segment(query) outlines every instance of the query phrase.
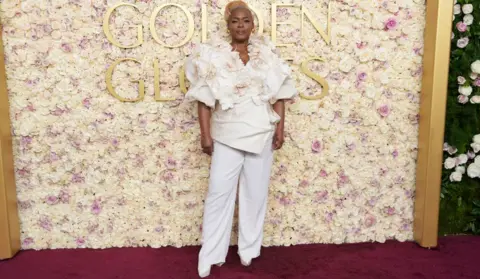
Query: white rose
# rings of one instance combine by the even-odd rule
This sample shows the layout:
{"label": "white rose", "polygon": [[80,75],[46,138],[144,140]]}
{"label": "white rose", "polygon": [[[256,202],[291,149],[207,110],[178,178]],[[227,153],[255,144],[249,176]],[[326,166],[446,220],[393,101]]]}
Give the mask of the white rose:
{"label": "white rose", "polygon": [[473,11],[473,5],[471,4],[466,4],[462,6],[462,10],[464,14],[471,14]]}
{"label": "white rose", "polygon": [[462,173],[458,172],[454,172],[452,173],[451,173],[450,177],[450,181],[453,182],[460,182],[462,179]]}
{"label": "white rose", "polygon": [[388,56],[388,53],[386,49],[384,48],[378,48],[375,52],[375,59],[383,62],[387,60]]}
{"label": "white rose", "polygon": [[474,152],[477,153],[480,151],[480,143],[472,143],[470,146],[472,147]]}
{"label": "white rose", "polygon": [[368,98],[372,99],[376,99],[377,93],[377,89],[376,87],[371,85],[367,85],[365,88],[365,96]]}
{"label": "white rose", "polygon": [[339,64],[339,70],[346,73],[350,72],[350,71],[354,66],[354,62],[355,62],[351,57],[347,56],[341,60]]}
{"label": "white rose", "polygon": [[466,168],[463,166],[459,166],[455,168],[455,172],[460,172],[458,173],[464,174],[466,172]]}
{"label": "white rose", "polygon": [[[471,68],[472,72],[476,74],[480,74],[480,60],[477,60],[471,64]],[[475,80],[477,76],[475,74]]]}
{"label": "white rose", "polygon": [[467,169],[467,175],[472,178],[475,178],[480,176],[480,165],[478,164],[472,163],[474,164],[470,164]]}
{"label": "white rose", "polygon": [[444,163],[444,167],[447,169],[453,169],[456,165],[456,160],[457,159],[449,157],[451,158],[447,158]]}
{"label": "white rose", "polygon": [[474,136],[472,140],[474,144],[475,143],[479,143],[480,145],[480,134],[478,134]]}
{"label": "white rose", "polygon": [[357,55],[358,55],[360,61],[363,63],[370,61],[373,59],[374,53],[369,49],[366,49],[359,51]]}
{"label": "white rose", "polygon": [[470,96],[473,90],[474,89],[470,86],[460,86],[458,90],[460,94],[461,94],[465,96]]}
{"label": "white rose", "polygon": [[457,159],[457,165],[461,165],[465,164],[468,160],[468,156],[466,154],[462,154],[458,156]]}
{"label": "white rose", "polygon": [[474,19],[473,15],[469,14],[468,14],[464,16],[463,21],[466,25],[470,25],[473,24]]}
{"label": "white rose", "polygon": [[457,79],[459,85],[463,85],[466,81],[466,79],[462,76],[458,76]]}
{"label": "white rose", "polygon": [[461,13],[461,6],[458,4],[457,3],[454,7],[454,14],[456,15]]}
{"label": "white rose", "polygon": [[469,73],[471,74],[469,75],[472,80],[476,80],[478,77],[478,75],[477,74],[472,72],[473,73]]}
{"label": "white rose", "polygon": [[470,98],[470,102],[473,104],[479,104],[480,102],[480,96],[476,95]]}
{"label": "white rose", "polygon": [[475,157],[474,162],[474,164],[480,165],[480,157]]}

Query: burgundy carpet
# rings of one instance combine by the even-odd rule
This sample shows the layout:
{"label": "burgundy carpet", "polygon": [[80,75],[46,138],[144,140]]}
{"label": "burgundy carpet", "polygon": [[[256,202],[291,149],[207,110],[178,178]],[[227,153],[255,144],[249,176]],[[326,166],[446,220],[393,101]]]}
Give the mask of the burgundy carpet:
{"label": "burgundy carpet", "polygon": [[[382,244],[312,245],[264,248],[261,257],[253,261],[250,267],[241,266],[235,248],[231,248],[226,264],[221,267],[213,267],[210,278],[257,278],[261,279],[286,278],[371,279],[375,278],[402,279],[414,278],[443,279],[480,278],[480,236],[441,237],[439,248],[435,250],[420,249],[415,243],[400,243],[392,241]],[[70,278],[89,279],[107,279],[111,278],[134,279],[198,278],[196,270],[198,247],[170,248],[159,249],[145,248],[129,248],[98,250],[89,250],[85,249],[67,250],[22,251],[13,259],[0,262],[0,279],[66,279]]]}

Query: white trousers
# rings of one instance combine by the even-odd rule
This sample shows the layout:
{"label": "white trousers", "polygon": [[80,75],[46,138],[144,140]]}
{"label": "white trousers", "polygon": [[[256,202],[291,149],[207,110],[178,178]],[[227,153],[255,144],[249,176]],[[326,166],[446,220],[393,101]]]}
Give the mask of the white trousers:
{"label": "white trousers", "polygon": [[237,150],[217,142],[214,145],[214,150],[211,163],[209,188],[205,203],[203,221],[202,246],[199,255],[198,269],[200,273],[215,264],[224,263],[229,249],[235,204],[238,184],[239,192],[239,225],[238,254],[243,261],[248,262],[259,256],[263,237],[263,229],[268,197],[268,188],[273,160],[273,152],[270,140],[260,155]]}

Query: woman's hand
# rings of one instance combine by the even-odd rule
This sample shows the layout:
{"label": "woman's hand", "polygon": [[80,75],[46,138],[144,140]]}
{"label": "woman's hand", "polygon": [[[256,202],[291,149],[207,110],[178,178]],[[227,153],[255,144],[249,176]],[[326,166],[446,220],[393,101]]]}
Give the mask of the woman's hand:
{"label": "woman's hand", "polygon": [[284,129],[285,109],[285,104],[283,100],[279,100],[273,105],[273,109],[280,117],[280,121],[277,123],[272,145],[274,150],[277,150],[281,148],[284,142]]}
{"label": "woman's hand", "polygon": [[279,128],[277,128],[274,135],[273,140],[273,145],[272,145],[274,150],[278,150],[283,146],[284,140],[284,133],[283,129]]}
{"label": "woman's hand", "polygon": [[198,110],[199,120],[201,132],[201,145],[203,152],[211,156],[213,152],[213,140],[211,136],[210,130],[210,126],[211,112],[210,108],[203,103],[199,102],[198,103]]}
{"label": "woman's hand", "polygon": [[213,140],[211,136],[210,135],[206,136],[201,135],[201,146],[204,153],[209,155],[210,156],[212,155],[213,151]]}

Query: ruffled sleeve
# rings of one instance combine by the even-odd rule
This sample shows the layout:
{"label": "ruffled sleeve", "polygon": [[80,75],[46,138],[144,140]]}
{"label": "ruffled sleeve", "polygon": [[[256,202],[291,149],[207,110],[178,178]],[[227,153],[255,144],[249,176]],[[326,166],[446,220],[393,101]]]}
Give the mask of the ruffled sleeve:
{"label": "ruffled sleeve", "polygon": [[286,77],[283,83],[276,94],[270,99],[270,103],[274,103],[278,101],[279,100],[286,100],[295,98],[298,94],[298,92],[295,86],[295,83],[291,76],[287,76],[289,77]]}
{"label": "ruffled sleeve", "polygon": [[269,89],[269,99],[272,104],[279,100],[286,99],[291,99],[297,96],[298,92],[295,86],[295,81],[291,78],[292,72],[288,64],[276,55],[274,53],[274,58],[271,60],[275,61],[266,76],[265,84]]}
{"label": "ruffled sleeve", "polygon": [[201,54],[203,46],[199,45],[194,51],[187,59],[185,65],[185,74],[187,79],[190,83],[190,87],[188,91],[185,96],[185,101],[190,102],[194,101],[198,101],[203,103],[209,107],[214,108],[215,106],[216,100],[209,87],[205,80],[200,73],[200,67],[202,67],[202,59]]}

